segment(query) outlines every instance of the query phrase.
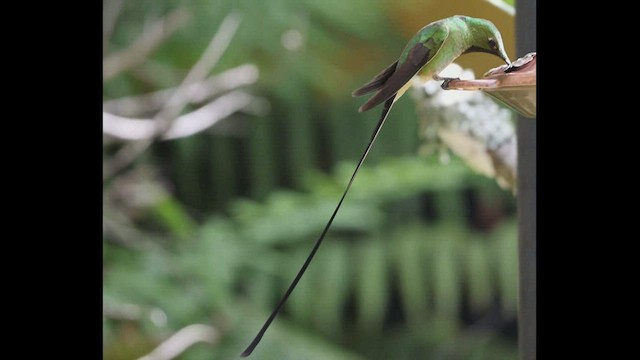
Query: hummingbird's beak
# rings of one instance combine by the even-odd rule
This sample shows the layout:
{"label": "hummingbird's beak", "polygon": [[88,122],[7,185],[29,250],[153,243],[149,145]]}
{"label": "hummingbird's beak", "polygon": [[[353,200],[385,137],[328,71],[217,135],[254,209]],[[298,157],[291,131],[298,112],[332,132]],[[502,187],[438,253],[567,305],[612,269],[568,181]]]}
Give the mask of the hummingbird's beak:
{"label": "hummingbird's beak", "polygon": [[504,60],[507,65],[507,67],[504,71],[508,70],[509,69],[513,66],[512,63],[509,58],[505,51],[501,51],[500,53],[500,57]]}
{"label": "hummingbird's beak", "polygon": [[501,54],[501,58],[505,61],[507,65],[511,66],[512,63],[511,62],[507,54],[503,51]]}

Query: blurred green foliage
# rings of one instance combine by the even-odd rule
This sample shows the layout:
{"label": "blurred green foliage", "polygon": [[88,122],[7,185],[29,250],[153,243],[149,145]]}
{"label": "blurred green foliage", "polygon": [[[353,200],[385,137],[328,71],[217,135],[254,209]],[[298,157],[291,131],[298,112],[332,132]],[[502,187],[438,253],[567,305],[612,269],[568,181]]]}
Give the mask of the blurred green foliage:
{"label": "blurred green foliage", "polygon": [[[190,12],[190,20],[156,49],[145,62],[104,82],[104,101],[177,86],[201,55],[225,16],[235,10],[242,18],[231,44],[211,73],[219,73],[245,63],[256,64],[260,74],[258,82],[245,90],[269,100],[269,111],[259,115],[240,111],[208,130],[187,138],[155,143],[137,161],[104,183],[104,290],[103,353],[105,359],[134,359],[146,354],[181,329],[192,324],[206,324],[217,331],[213,343],[197,343],[186,350],[179,359],[234,359],[246,347],[301,265],[336,204],[377,119],[378,112],[356,113],[362,99],[351,99],[350,92],[395,58],[406,42],[388,11],[394,1],[342,0],[289,0],[255,1],[209,0],[161,1],[123,1],[104,56],[126,48],[156,20],[179,7]],[[260,359],[515,359],[517,350],[512,329],[515,321],[517,263],[514,200],[491,180],[476,175],[456,159],[445,165],[432,158],[417,158],[418,135],[415,111],[408,97],[398,103],[311,267],[252,357]],[[124,143],[105,139],[104,162],[109,162]],[[105,12],[116,2],[105,1]]]}

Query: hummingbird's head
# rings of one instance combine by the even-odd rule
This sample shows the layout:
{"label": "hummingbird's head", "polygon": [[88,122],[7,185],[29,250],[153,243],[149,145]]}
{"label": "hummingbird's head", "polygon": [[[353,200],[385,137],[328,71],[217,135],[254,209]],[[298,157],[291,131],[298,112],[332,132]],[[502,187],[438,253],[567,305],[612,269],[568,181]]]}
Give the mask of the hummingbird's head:
{"label": "hummingbird's head", "polygon": [[506,53],[500,32],[493,23],[487,20],[478,18],[474,18],[466,16],[456,16],[466,23],[469,29],[471,47],[464,52],[483,52],[495,55],[499,57],[507,63],[509,66],[511,63]]}

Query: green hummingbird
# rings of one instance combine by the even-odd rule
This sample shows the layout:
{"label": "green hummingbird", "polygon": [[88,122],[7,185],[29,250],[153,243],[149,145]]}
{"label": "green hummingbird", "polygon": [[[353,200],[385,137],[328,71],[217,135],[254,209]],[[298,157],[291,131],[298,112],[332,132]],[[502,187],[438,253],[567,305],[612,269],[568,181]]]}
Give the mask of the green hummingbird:
{"label": "green hummingbird", "polygon": [[352,96],[360,96],[376,92],[368,101],[359,108],[359,112],[364,112],[384,102],[383,111],[370,139],[335,209],[303,265],[280,301],[254,339],[240,356],[245,357],[251,354],[305,272],[323,240],[346,196],[360,168],[367,156],[381,129],[393,104],[402,96],[411,85],[414,75],[422,78],[449,81],[453,79],[439,77],[438,73],[462,54],[474,52],[484,52],[498,56],[511,66],[510,61],[505,51],[500,32],[493,23],[484,19],[457,15],[427,24],[408,43],[399,58],[363,86],[353,91]]}

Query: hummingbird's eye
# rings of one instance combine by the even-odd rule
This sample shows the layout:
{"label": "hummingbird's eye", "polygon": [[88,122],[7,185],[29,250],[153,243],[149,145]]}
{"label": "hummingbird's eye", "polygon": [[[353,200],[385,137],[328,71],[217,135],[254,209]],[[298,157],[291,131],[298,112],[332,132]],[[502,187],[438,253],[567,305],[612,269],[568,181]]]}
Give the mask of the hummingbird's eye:
{"label": "hummingbird's eye", "polygon": [[491,50],[497,50],[498,48],[497,44],[495,40],[496,39],[490,38],[488,40],[488,44]]}

